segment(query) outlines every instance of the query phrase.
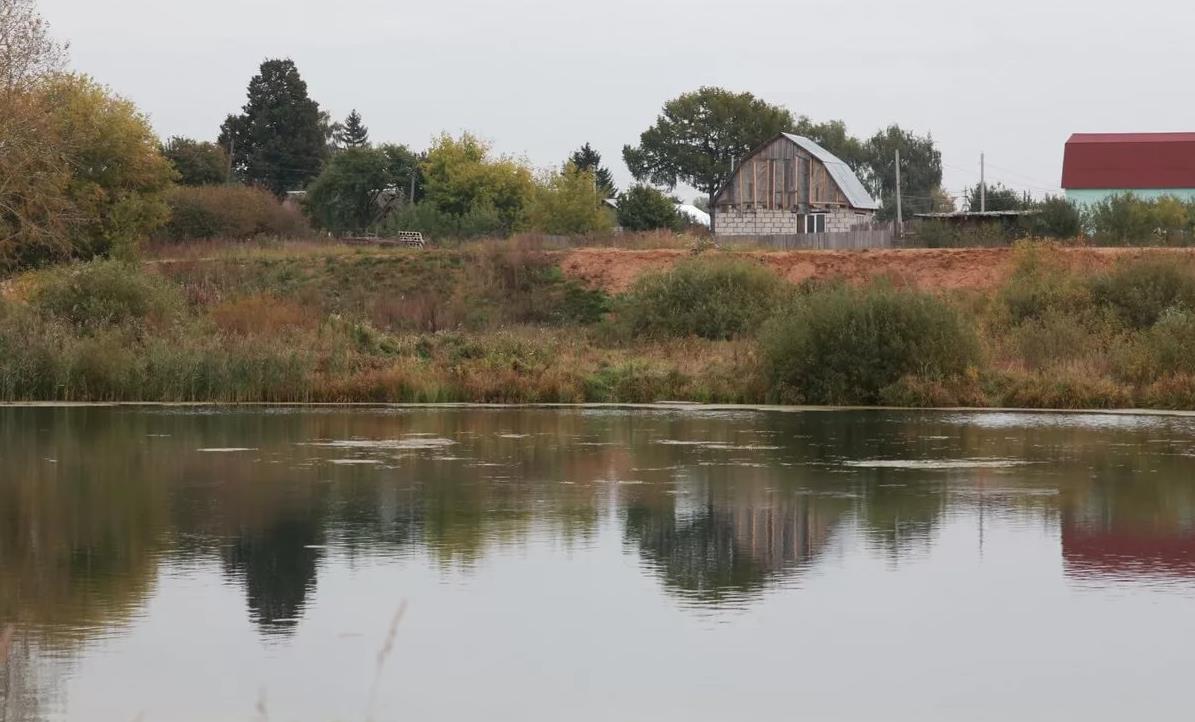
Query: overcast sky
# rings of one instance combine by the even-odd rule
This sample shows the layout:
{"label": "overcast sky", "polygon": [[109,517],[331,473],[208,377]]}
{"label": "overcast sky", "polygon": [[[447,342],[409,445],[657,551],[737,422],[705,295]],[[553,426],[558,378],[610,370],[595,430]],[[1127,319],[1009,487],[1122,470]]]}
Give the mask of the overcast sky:
{"label": "overcast sky", "polygon": [[980,151],[988,156],[988,180],[1039,194],[1059,190],[1063,144],[1071,132],[1195,130],[1195,3],[1188,0],[1010,0],[976,3],[965,0],[856,0],[848,3],[802,0],[604,0],[598,3],[561,0],[320,0],[40,0],[56,35],[71,42],[72,65],[135,101],[150,117],[159,134],[214,139],[223,118],[244,104],[247,81],[266,57],[294,58],[314,98],[337,119],[357,107],[374,139],[424,148],[438,131],[474,131],[504,153],[525,156],[536,166],[554,165],[587,140],[599,150],[623,186],[629,178],[620,150],[653,122],[664,100],[706,84],[747,91],[817,120],[842,119],[854,135],[865,136],[890,123],[934,136],[943,154],[945,188],[955,194],[977,181]]}

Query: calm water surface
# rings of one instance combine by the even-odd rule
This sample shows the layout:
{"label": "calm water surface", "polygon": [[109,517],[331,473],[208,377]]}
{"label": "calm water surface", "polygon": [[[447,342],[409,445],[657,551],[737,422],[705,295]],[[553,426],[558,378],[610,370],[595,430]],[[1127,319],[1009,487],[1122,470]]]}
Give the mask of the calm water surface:
{"label": "calm water surface", "polygon": [[1191,720],[1195,710],[1195,418],[989,413],[538,410],[0,408],[0,720],[569,720]]}

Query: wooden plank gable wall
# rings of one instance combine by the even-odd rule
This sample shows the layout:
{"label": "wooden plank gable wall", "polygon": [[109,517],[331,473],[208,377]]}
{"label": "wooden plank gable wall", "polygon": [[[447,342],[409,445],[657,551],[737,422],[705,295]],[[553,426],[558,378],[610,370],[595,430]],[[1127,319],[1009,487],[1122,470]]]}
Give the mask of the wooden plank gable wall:
{"label": "wooden plank gable wall", "polygon": [[778,138],[753,156],[745,160],[735,173],[731,181],[716,200],[716,205],[747,208],[804,210],[809,207],[846,207],[850,204],[822,163],[787,138]]}

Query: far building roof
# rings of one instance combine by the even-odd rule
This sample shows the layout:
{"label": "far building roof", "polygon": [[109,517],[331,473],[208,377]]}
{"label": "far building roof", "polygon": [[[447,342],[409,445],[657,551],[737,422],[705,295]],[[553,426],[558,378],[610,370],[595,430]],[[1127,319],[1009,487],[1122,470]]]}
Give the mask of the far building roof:
{"label": "far building roof", "polygon": [[803,136],[783,132],[783,136],[795,143],[823,164],[852,207],[864,210],[878,210],[879,205],[866,189],[850,167],[846,163],[812,140]]}
{"label": "far building roof", "polygon": [[945,220],[966,219],[989,219],[1012,218],[1028,215],[1033,215],[1039,212],[1031,209],[1023,210],[966,211],[937,212],[917,213],[913,216],[917,218]]}
{"label": "far building roof", "polygon": [[[737,163],[737,168],[741,168],[751,159],[766,149],[779,139],[783,138],[793,143],[818,160],[824,167],[851,207],[860,210],[879,210],[879,204],[870,194],[852,170],[846,163],[814,141],[806,137],[789,133],[780,133],[752,150]],[[738,171],[730,174],[714,195],[714,205],[735,180]]]}
{"label": "far building roof", "polygon": [[1063,165],[1062,188],[1069,189],[1182,189],[1195,188],[1195,132],[1179,133],[1076,133],[1066,142]]}

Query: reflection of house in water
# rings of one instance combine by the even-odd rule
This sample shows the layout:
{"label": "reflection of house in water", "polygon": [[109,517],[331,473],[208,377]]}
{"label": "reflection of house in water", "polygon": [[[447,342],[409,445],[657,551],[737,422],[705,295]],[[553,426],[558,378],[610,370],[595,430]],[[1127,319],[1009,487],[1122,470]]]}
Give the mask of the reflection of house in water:
{"label": "reflection of house in water", "polygon": [[832,527],[832,520],[819,515],[805,497],[798,499],[795,504],[756,506],[752,504],[737,505],[724,513],[733,532],[737,550],[751,558],[762,571],[777,572],[811,561],[827,540]]}
{"label": "reflection of house in water", "polygon": [[1061,534],[1064,564],[1068,575],[1079,577],[1128,578],[1183,578],[1195,580],[1195,528],[1163,530],[1152,530],[1127,526],[1103,526],[1083,524],[1064,517]]}
{"label": "reflection of house in water", "polygon": [[648,565],[661,576],[669,590],[700,603],[715,604],[758,596],[766,586],[810,563],[825,545],[844,508],[809,496],[764,496],[744,499],[710,494],[701,499],[676,505],[628,504],[626,530],[628,540],[635,542]]}
{"label": "reflection of house in water", "polygon": [[1195,581],[1195,492],[1189,483],[1189,477],[1177,474],[1150,484],[1094,484],[1084,494],[1063,507],[1061,518],[1061,542],[1066,573],[1070,576],[1115,579],[1185,579]]}

